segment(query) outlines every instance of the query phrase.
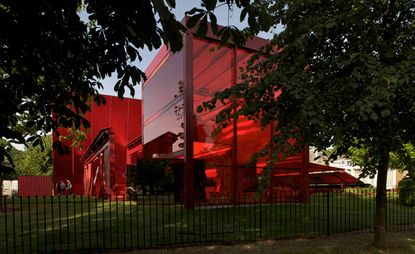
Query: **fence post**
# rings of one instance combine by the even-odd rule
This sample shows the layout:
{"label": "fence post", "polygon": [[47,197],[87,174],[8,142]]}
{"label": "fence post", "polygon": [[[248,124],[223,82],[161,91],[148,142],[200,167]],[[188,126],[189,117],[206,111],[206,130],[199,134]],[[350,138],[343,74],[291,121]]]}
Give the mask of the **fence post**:
{"label": "fence post", "polygon": [[[7,197],[5,196],[1,197],[4,199],[4,210],[5,226],[5,249],[6,253],[9,253],[8,248],[8,227],[7,222],[8,224],[7,211]],[[14,213],[14,211],[11,212]]]}
{"label": "fence post", "polygon": [[[388,200],[392,199],[390,198],[391,194],[391,191],[388,192],[387,190],[386,197],[386,202],[385,217],[385,230],[387,233],[389,229],[388,226],[388,208],[390,207],[388,203]],[[393,193],[392,194],[393,196]]]}
{"label": "fence post", "polygon": [[330,193],[331,192],[327,191],[327,203],[326,201],[327,209],[327,229],[326,233],[327,231],[327,236],[330,236]]}
{"label": "fence post", "polygon": [[260,204],[259,202],[259,212],[260,210],[259,219],[259,225],[260,235],[260,239],[262,239],[262,195],[259,200]]}

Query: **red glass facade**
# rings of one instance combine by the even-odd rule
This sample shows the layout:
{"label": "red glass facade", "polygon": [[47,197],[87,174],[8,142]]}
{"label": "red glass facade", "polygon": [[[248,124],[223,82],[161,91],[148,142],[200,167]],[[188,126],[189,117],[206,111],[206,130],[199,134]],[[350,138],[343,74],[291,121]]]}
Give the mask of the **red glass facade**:
{"label": "red glass facade", "polygon": [[201,40],[193,38],[192,42],[193,88],[193,103],[192,107],[194,122],[193,133],[194,131],[193,150],[193,154],[194,158],[201,159],[205,161],[206,170],[216,176],[212,179],[215,184],[209,187],[209,193],[207,193],[207,198],[215,196],[220,193],[230,197],[233,190],[232,180],[234,175],[234,161],[235,145],[234,138],[233,123],[216,136],[212,138],[212,132],[215,127],[214,120],[216,116],[225,106],[219,106],[212,111],[197,113],[196,108],[204,102],[212,98],[215,93],[229,87],[233,84],[233,68],[234,52],[233,48],[227,47],[218,48],[218,43],[213,41]]}
{"label": "red glass facade", "polygon": [[[212,98],[216,92],[235,85],[240,81],[240,68],[244,67],[252,55],[260,46],[265,45],[267,41],[257,38],[247,43],[247,47],[243,49],[232,47],[220,47],[217,41],[213,38],[200,39],[194,38],[191,34],[185,36],[185,49],[177,54],[171,54],[165,48],[160,52],[147,71],[149,78],[143,87],[143,109],[144,129],[143,133],[144,157],[149,158],[155,157],[162,158],[184,158],[185,164],[184,185],[187,192],[193,188],[192,184],[194,160],[203,160],[205,167],[205,174],[209,180],[206,189],[206,197],[211,200],[220,195],[222,200],[233,202],[241,195],[247,192],[254,192],[258,184],[257,177],[262,170],[261,164],[268,158],[264,158],[255,165],[251,163],[252,156],[261,149],[269,142],[271,135],[271,127],[261,129],[259,123],[240,117],[236,122],[232,122],[216,136],[212,138],[212,132],[215,127],[215,117],[224,106],[219,106],[212,111],[197,113],[196,108],[204,102]],[[236,101],[233,106],[238,106]]]}
{"label": "red glass facade", "polygon": [[[273,133],[272,126],[261,128],[259,123],[240,116],[236,121],[231,121],[227,127],[223,129],[221,133],[212,138],[212,132],[215,127],[215,119],[217,115],[224,107],[219,105],[214,110],[200,113],[196,112],[197,107],[214,96],[216,92],[235,85],[240,82],[241,71],[254,52],[267,43],[265,39],[255,38],[247,42],[245,48],[227,47],[219,47],[218,41],[209,31],[206,39],[197,39],[190,33],[184,36],[185,45],[183,50],[176,54],[169,53],[166,48],[162,49],[151,64],[146,73],[149,77],[143,88],[143,107],[144,121],[143,142],[145,158],[169,158],[184,159],[184,202],[186,207],[191,208],[197,199],[194,179],[195,171],[195,162],[203,162],[205,174],[208,179],[206,185],[206,198],[211,201],[220,198],[220,202],[236,202],[243,195],[253,195],[258,187],[258,178],[269,157],[260,158],[255,164],[251,164],[253,155],[261,150],[269,141]],[[271,182],[266,195],[272,200],[273,193],[283,190],[296,190],[300,199],[306,201],[309,191],[309,175],[310,165],[307,146],[301,154],[287,158],[283,161],[276,163],[271,174]],[[232,101],[233,107],[238,107],[238,101]]]}
{"label": "red glass facade", "polygon": [[159,54],[166,54],[160,60],[159,65],[153,67],[158,70],[153,73],[147,73],[148,79],[143,87],[143,144],[145,144],[144,154],[144,158],[151,158],[157,156],[163,155],[172,157],[183,156],[183,135],[184,131],[183,124],[183,72],[183,52],[172,55],[168,54],[166,50],[162,50]]}

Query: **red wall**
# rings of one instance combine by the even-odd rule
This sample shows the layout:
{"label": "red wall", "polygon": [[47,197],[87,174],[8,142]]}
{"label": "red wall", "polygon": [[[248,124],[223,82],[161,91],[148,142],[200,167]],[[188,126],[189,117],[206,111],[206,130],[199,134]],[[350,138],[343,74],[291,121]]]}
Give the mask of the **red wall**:
{"label": "red wall", "polygon": [[[122,100],[117,97],[113,96],[104,95],[107,104],[99,106],[93,103],[91,112],[87,113],[86,117],[89,121],[91,125],[90,129],[86,131],[87,135],[86,140],[82,142],[83,148],[71,148],[71,155],[59,155],[54,149],[53,154],[54,187],[58,181],[69,179],[73,185],[73,190],[75,194],[84,194],[84,177],[83,166],[80,158],[100,131],[105,128],[110,128],[114,136],[114,155],[113,153],[115,172],[115,184],[125,185],[126,151],[126,145],[137,137],[141,135],[141,100],[135,99],[124,99]],[[64,141],[64,143],[70,147],[72,141]],[[61,128],[60,133],[65,135],[67,132]],[[54,142],[57,138],[53,135]]]}
{"label": "red wall", "polygon": [[19,196],[51,196],[52,194],[52,178],[49,176],[19,176],[18,179],[18,190]]}

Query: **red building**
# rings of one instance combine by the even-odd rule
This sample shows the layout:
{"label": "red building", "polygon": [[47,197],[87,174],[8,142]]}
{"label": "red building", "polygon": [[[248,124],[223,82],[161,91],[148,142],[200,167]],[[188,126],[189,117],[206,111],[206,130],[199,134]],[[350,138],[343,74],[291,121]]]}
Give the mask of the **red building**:
{"label": "red building", "polygon": [[[240,68],[245,66],[250,57],[262,46],[269,42],[260,38],[254,38],[246,43],[245,47],[237,48],[231,45],[218,48],[220,42],[209,32],[205,39],[197,39],[191,32],[184,35],[185,46],[181,52],[174,54],[170,53],[166,48],[162,49],[150,65],[146,73],[148,78],[143,87],[143,134],[144,158],[184,158],[184,194],[185,204],[190,208],[194,203],[194,170],[195,160],[203,160],[205,167],[205,175],[216,183],[208,189],[207,197],[220,193],[228,202],[234,202],[241,196],[248,192],[253,192],[258,185],[257,177],[261,172],[265,164],[266,158],[254,165],[250,165],[252,156],[266,145],[274,134],[272,125],[262,130],[259,124],[242,117],[234,121],[217,136],[212,137],[212,132],[215,126],[214,120],[219,111],[224,108],[219,106],[214,110],[207,112],[197,113],[196,108],[204,102],[211,99],[215,93],[229,87],[234,86],[240,81]],[[309,162],[308,148],[305,148],[302,154],[288,158],[283,162],[276,164],[272,172],[272,182],[270,188],[280,189],[285,188],[298,190],[304,197],[309,194],[310,172],[318,173],[324,171],[331,172],[339,169],[325,167],[323,171],[319,166]]]}
{"label": "red building", "polygon": [[[97,195],[101,193],[99,190],[104,184],[106,187],[106,195],[113,195],[117,193],[122,193],[125,189],[125,172],[127,164],[135,160],[130,158],[135,155],[127,146],[141,137],[141,100],[135,99],[120,99],[117,97],[104,95],[107,104],[99,106],[94,103],[90,112],[86,114],[85,118],[88,119],[91,125],[90,129],[86,130],[86,139],[81,142],[83,148],[75,147],[71,147],[72,141],[68,140],[62,141],[71,148],[71,155],[59,155],[54,149],[53,154],[53,170],[54,174],[53,178],[56,194],[56,184],[62,180],[66,182],[67,178],[71,181],[73,186],[73,193],[79,194]],[[106,168],[105,176],[107,180],[105,184],[103,182],[103,167],[96,168],[97,158],[89,158],[97,153],[99,151],[98,155],[106,153],[109,162]],[[104,135],[111,142],[107,144],[110,149],[100,151]],[[59,130],[62,135],[66,135],[68,130]],[[93,160],[95,167],[87,165]]]}

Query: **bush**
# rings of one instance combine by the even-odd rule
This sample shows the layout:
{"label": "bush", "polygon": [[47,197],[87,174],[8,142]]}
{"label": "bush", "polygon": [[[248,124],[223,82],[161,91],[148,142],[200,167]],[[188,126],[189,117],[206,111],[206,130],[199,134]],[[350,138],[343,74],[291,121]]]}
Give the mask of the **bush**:
{"label": "bush", "polygon": [[152,195],[157,194],[161,194],[167,191],[172,191],[173,180],[173,176],[165,171],[169,163],[169,160],[147,159],[141,159],[137,161],[137,165],[129,167],[127,171],[127,182],[128,186],[134,187],[136,190],[141,189],[142,196],[148,194]]}
{"label": "bush", "polygon": [[411,178],[406,178],[402,180],[401,180],[398,185],[399,195],[400,204],[407,206],[415,206],[415,180]]}

